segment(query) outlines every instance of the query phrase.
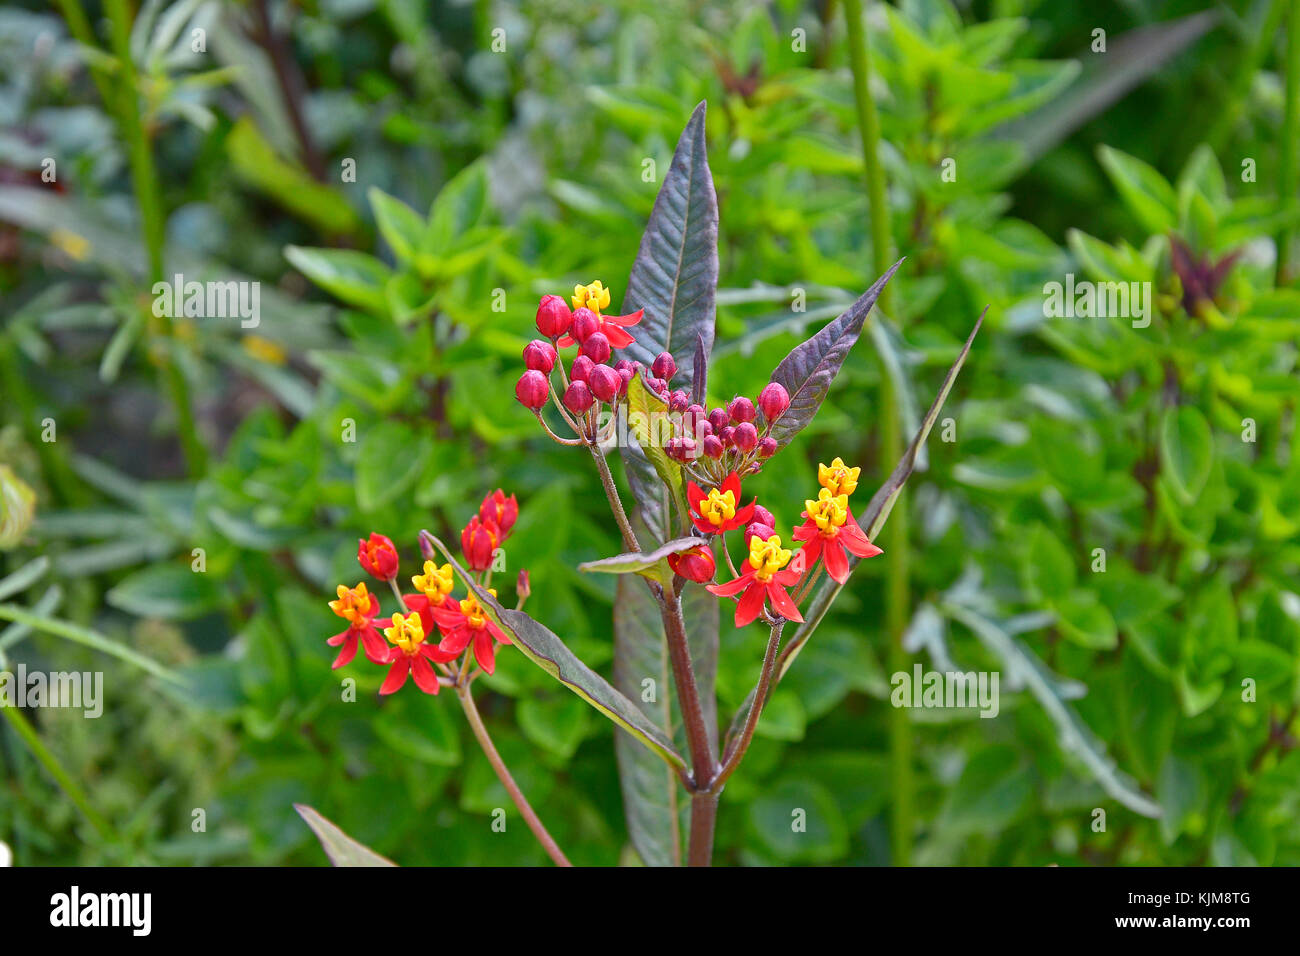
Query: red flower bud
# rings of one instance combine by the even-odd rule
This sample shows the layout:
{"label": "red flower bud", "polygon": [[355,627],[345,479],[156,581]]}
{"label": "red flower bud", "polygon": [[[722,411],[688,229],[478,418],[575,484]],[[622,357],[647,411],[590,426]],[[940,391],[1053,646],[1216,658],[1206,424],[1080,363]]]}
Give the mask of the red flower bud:
{"label": "red flower bud", "polygon": [[735,426],[727,425],[718,432],[718,436],[725,447],[729,447],[734,444]]}
{"label": "red flower bud", "polygon": [[684,412],[690,403],[690,395],[684,390],[676,390],[671,393],[668,403],[669,410],[673,412]]}
{"label": "red flower bud", "polygon": [[667,352],[662,352],[654,360],[651,367],[652,374],[656,377],[668,381],[676,374],[677,367],[671,354]]}
{"label": "red flower bud", "polygon": [[660,397],[666,402],[670,399],[666,384],[662,379],[656,378],[652,375],[645,377],[645,383],[651,392]]}
{"label": "red flower bud", "polygon": [[549,396],[549,387],[546,376],[540,371],[531,369],[524,372],[516,384],[515,393],[518,401],[526,407],[534,411],[541,409],[547,403]]}
{"label": "red flower bud", "polygon": [[703,438],[702,449],[704,454],[709,457],[716,459],[721,457],[724,450],[722,442],[716,435],[709,434]]}
{"label": "red flower bud", "polygon": [[529,571],[526,569],[521,569],[517,577],[516,588],[516,595],[520,602],[529,597],[531,593]]}
{"label": "red flower bud", "polygon": [[398,554],[392,541],[388,537],[372,532],[368,539],[359,539],[358,560],[363,569],[380,580],[391,580],[397,576],[399,563]]}
{"label": "red flower bud", "polygon": [[484,523],[490,522],[496,525],[503,541],[508,537],[519,513],[519,508],[516,496],[512,494],[508,499],[500,488],[486,496],[480,505],[479,516]]}
{"label": "red flower bud", "polygon": [[475,571],[484,571],[489,569],[500,537],[499,530],[493,521],[483,521],[476,514],[462,531],[461,539],[462,549],[468,568]]}
{"label": "red flower bud", "polygon": [[726,408],[732,421],[736,423],[743,423],[755,421],[756,413],[753,403],[747,398],[738,395]]}
{"label": "red flower bud", "polygon": [[606,362],[610,358],[611,350],[608,338],[602,332],[595,332],[587,337],[581,344],[581,354],[589,357],[598,364]]}
{"label": "red flower bud", "polygon": [[575,380],[570,383],[562,398],[565,407],[575,414],[581,414],[587,411],[593,403],[593,395],[587,383],[581,380]]}
{"label": "red flower bud", "polygon": [[556,350],[549,342],[542,340],[533,340],[524,349],[522,355],[527,368],[549,374],[553,369],[557,356]]}
{"label": "red flower bud", "polygon": [[758,456],[763,459],[769,458],[776,453],[778,449],[777,440],[770,436],[765,436],[759,440],[757,448]]}
{"label": "red flower bud", "polygon": [[730,422],[730,417],[727,411],[722,408],[714,408],[709,413],[708,417],[714,433],[720,433]]}
{"label": "red flower bud", "polygon": [[583,355],[576,356],[571,364],[570,377],[573,381],[580,381],[585,382],[589,379],[590,373],[596,364],[590,357]]}
{"label": "red flower bud", "polygon": [[594,366],[587,380],[592,393],[598,401],[611,402],[618,395],[622,380],[618,372],[607,365],[602,364]]}
{"label": "red flower bud", "polygon": [[557,295],[546,295],[541,298],[537,311],[536,324],[539,331],[548,338],[554,339],[564,334],[569,328],[573,319],[573,314],[564,299]]}
{"label": "red flower bud", "polygon": [[633,373],[637,370],[638,364],[626,358],[622,358],[615,362],[613,368],[621,374],[625,369]]}
{"label": "red flower bud", "polygon": [[592,310],[585,308],[579,308],[573,312],[571,331],[572,336],[580,343],[599,331],[600,325],[600,320]]}
{"label": "red flower bud", "polygon": [[776,524],[774,517],[770,511],[763,506],[756,504],[752,517],[752,522],[774,528]]}
{"label": "red flower bud", "polygon": [[688,580],[699,583],[711,581],[714,577],[716,568],[714,556],[708,546],[700,545],[680,553],[669,555],[667,559],[669,565],[675,573]]}
{"label": "red flower bud", "polygon": [[773,527],[754,521],[746,527],[744,534],[745,547],[749,549],[751,538],[755,536],[764,541],[768,540],[775,532]]}
{"label": "red flower bud", "polygon": [[[703,423],[707,424],[703,407],[697,404],[692,404],[686,408],[683,417],[683,427],[690,435],[696,435],[698,424]],[[701,435],[696,437],[704,437]]]}
{"label": "red flower bud", "polygon": [[757,430],[752,422],[746,421],[734,427],[733,441],[736,448],[743,452],[748,452],[754,449],[758,442]]}
{"label": "red flower bud", "polygon": [[635,373],[632,368],[625,367],[617,370],[620,377],[620,381],[619,396],[626,396],[629,384]]}
{"label": "red flower bud", "polygon": [[761,392],[759,398],[759,407],[768,423],[775,421],[787,410],[790,404],[790,397],[786,389],[780,384],[776,382],[770,382]]}

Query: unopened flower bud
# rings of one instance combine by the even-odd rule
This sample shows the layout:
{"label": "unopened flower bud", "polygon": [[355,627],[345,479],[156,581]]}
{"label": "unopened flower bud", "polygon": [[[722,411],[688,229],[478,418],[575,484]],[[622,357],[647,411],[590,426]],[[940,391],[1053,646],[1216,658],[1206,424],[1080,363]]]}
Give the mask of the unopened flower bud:
{"label": "unopened flower bud", "polygon": [[546,405],[549,397],[549,387],[546,376],[540,371],[531,369],[524,372],[516,384],[515,393],[519,402],[531,410],[536,411]]}
{"label": "unopened flower bud", "polygon": [[621,373],[626,369],[634,373],[635,373],[637,364],[626,358],[622,358],[615,362],[613,366],[615,370]]}
{"label": "unopened flower bud", "polygon": [[572,323],[570,331],[574,339],[581,343],[599,330],[600,322],[597,316],[592,310],[585,308],[579,308],[573,312]]}
{"label": "unopened flower bud", "polygon": [[631,368],[626,367],[617,370],[620,377],[620,381],[619,396],[626,396],[629,384],[635,373]]}
{"label": "unopened flower bud", "polygon": [[571,364],[570,375],[571,380],[576,381],[587,381],[592,370],[596,363],[589,357],[585,355],[577,355]]}
{"label": "unopened flower bud", "polygon": [[703,544],[667,557],[668,564],[675,573],[688,580],[699,583],[711,581],[714,577],[716,569],[715,560],[710,549]]}
{"label": "unopened flower bud", "polygon": [[581,353],[589,357],[596,363],[603,363],[610,358],[611,348],[607,337],[602,332],[596,332],[586,337],[581,346]]}
{"label": "unopened flower bud", "polygon": [[747,421],[735,426],[733,441],[736,448],[743,452],[748,452],[754,449],[759,441],[757,431],[752,422]]}
{"label": "unopened flower bud", "polygon": [[689,433],[693,435],[697,432],[698,423],[706,421],[704,408],[697,404],[693,404],[686,408],[683,417],[683,428]]}
{"label": "unopened flower bud", "polygon": [[790,407],[790,397],[786,389],[780,384],[776,382],[770,382],[761,392],[759,398],[759,407],[768,423],[775,421]]}
{"label": "unopened flower bud", "polygon": [[553,339],[563,335],[569,328],[573,319],[573,314],[564,299],[556,295],[546,295],[540,300],[536,317],[537,328],[545,337]]}
{"label": "unopened flower bud", "polygon": [[746,548],[750,547],[751,538],[756,537],[764,541],[768,540],[775,532],[773,527],[754,521],[749,524],[745,529],[744,538]]}
{"label": "unopened flower bud", "polygon": [[735,426],[727,425],[720,430],[717,434],[725,447],[730,447],[734,445]]}
{"label": "unopened flower bud", "polygon": [[690,403],[690,395],[684,390],[677,390],[671,393],[668,404],[671,412],[684,412]]}
{"label": "unopened flower bud", "polygon": [[540,339],[531,341],[525,348],[522,354],[527,368],[549,374],[553,369],[557,356],[556,349],[548,342]]}
{"label": "unopened flower bud", "polygon": [[525,569],[521,569],[517,577],[516,588],[516,593],[517,597],[521,602],[531,595],[529,570]]}
{"label": "unopened flower bud", "polygon": [[738,395],[727,407],[731,421],[738,424],[754,421],[756,414],[755,407],[749,399]]}
{"label": "unopened flower bud", "polygon": [[715,459],[720,458],[724,450],[722,442],[716,435],[711,434],[704,437],[702,445],[703,453],[707,456]]}
{"label": "unopened flower bud", "polygon": [[730,417],[725,408],[714,408],[709,413],[708,418],[715,434],[720,433],[730,422]]}
{"label": "unopened flower bud", "polygon": [[359,539],[358,560],[363,569],[380,580],[392,580],[397,576],[399,564],[398,554],[391,539],[386,536],[372,532],[367,539]]}
{"label": "unopened flower bud", "polygon": [[587,381],[592,393],[599,401],[610,402],[618,395],[621,381],[620,374],[608,365],[598,364],[592,369]]}
{"label": "unopened flower bud", "polygon": [[654,360],[651,367],[652,373],[658,378],[664,379],[666,381],[671,380],[677,371],[677,367],[671,354],[667,352],[662,352]]}
{"label": "unopened flower bud", "polygon": [[566,408],[575,414],[581,414],[587,411],[593,403],[593,396],[591,390],[586,382],[581,380],[573,380],[563,395],[562,400]]}
{"label": "unopened flower bud", "polygon": [[776,523],[774,517],[770,511],[762,505],[756,504],[752,517],[751,523],[755,523],[774,528]]}
{"label": "unopened flower bud", "polygon": [[777,452],[778,446],[776,439],[770,436],[765,436],[759,440],[757,448],[758,456],[763,459],[769,458]]}

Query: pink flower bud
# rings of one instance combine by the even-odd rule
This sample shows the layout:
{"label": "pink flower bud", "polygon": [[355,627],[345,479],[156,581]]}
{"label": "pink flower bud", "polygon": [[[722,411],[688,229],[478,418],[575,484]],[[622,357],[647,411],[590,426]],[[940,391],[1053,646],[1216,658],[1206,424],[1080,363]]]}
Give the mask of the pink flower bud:
{"label": "pink flower bud", "polygon": [[755,523],[774,528],[776,524],[775,520],[772,514],[768,509],[761,505],[756,504],[752,517],[751,523]]}
{"label": "pink flower bud", "polygon": [[593,403],[593,396],[591,390],[586,382],[581,380],[575,380],[570,383],[563,396],[562,400],[566,408],[575,414],[581,414],[587,411]]}
{"label": "pink flower bud", "polygon": [[754,449],[758,442],[758,435],[755,426],[750,421],[745,421],[735,427],[733,442],[736,448],[743,452],[748,452]]}
{"label": "pink flower bud", "polygon": [[522,601],[529,597],[531,592],[529,571],[526,569],[521,569],[517,577],[516,588],[516,594],[519,600]]}
{"label": "pink flower bud", "polygon": [[731,420],[737,424],[751,422],[755,419],[756,413],[753,403],[747,398],[738,396],[726,407]]}
{"label": "pink flower bud", "polygon": [[653,375],[666,381],[670,380],[675,375],[677,368],[674,360],[671,354],[667,352],[662,352],[654,360],[651,367]]}
{"label": "pink flower bud", "polygon": [[708,418],[715,434],[720,433],[724,428],[730,424],[730,416],[724,408],[714,408],[709,413]]}
{"label": "pink flower bud", "polygon": [[611,402],[618,394],[621,381],[619,373],[607,365],[599,364],[592,369],[587,381],[590,388],[596,399],[603,402]]}
{"label": "pink flower bud", "polygon": [[526,407],[534,411],[541,409],[547,403],[549,396],[549,388],[546,376],[540,370],[530,369],[523,373],[516,384],[515,393],[518,401]]}
{"label": "pink flower bud", "polygon": [[710,549],[704,545],[699,545],[681,553],[669,555],[667,559],[669,565],[675,573],[688,580],[699,583],[713,581],[716,569],[715,560]]}
{"label": "pink flower bud", "polygon": [[522,354],[527,368],[549,374],[553,369],[557,356],[556,349],[548,342],[540,339],[531,341],[525,348]]}
{"label": "pink flower bud", "polygon": [[711,434],[704,437],[702,445],[703,453],[708,457],[716,459],[721,457],[724,450],[722,442],[716,435]]}
{"label": "pink flower bud", "polygon": [[706,422],[705,415],[705,411],[701,405],[693,404],[686,408],[683,417],[683,428],[690,434],[695,435],[699,422]]}
{"label": "pink flower bud", "polygon": [[754,521],[747,526],[744,533],[744,540],[746,548],[750,547],[751,538],[756,537],[764,541],[768,540],[775,532],[773,527]]}
{"label": "pink flower bud", "polygon": [[770,382],[761,392],[759,398],[759,407],[768,423],[775,421],[789,408],[790,398],[786,389],[780,384],[776,382]]}
{"label": "pink flower bud", "polygon": [[734,445],[735,426],[726,425],[717,434],[725,447],[730,447]]}
{"label": "pink flower bud", "polygon": [[596,363],[603,363],[609,359],[611,352],[611,348],[607,337],[602,332],[594,332],[583,341],[581,347],[581,353],[589,357]]}
{"label": "pink flower bud", "polygon": [[552,339],[556,338],[564,334],[568,330],[573,319],[573,314],[563,298],[557,295],[546,295],[541,298],[538,308],[536,318],[537,327],[541,334]]}
{"label": "pink flower bud", "polygon": [[592,310],[585,308],[579,308],[573,312],[571,331],[572,336],[579,342],[583,342],[589,337],[599,331],[600,321]]}
{"label": "pink flower bud", "polygon": [[670,412],[684,412],[690,403],[690,395],[684,390],[677,390],[672,392],[668,403]]}
{"label": "pink flower bud", "polygon": [[621,369],[616,369],[620,378],[619,396],[626,396],[629,384],[635,373],[631,368],[625,367]]}
{"label": "pink flower bud", "polygon": [[570,378],[574,381],[588,381],[591,370],[595,367],[596,363],[589,357],[584,355],[579,355],[572,361],[570,372]]}
{"label": "pink flower bud", "polygon": [[759,440],[757,448],[758,456],[763,459],[769,458],[777,452],[778,446],[776,439],[770,436],[765,436]]}

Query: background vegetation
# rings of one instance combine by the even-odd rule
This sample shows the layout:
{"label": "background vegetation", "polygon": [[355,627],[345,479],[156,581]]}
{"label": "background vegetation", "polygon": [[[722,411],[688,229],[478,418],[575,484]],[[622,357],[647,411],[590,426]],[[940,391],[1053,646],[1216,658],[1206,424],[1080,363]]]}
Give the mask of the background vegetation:
{"label": "background vegetation", "polygon": [[[782,523],[794,523],[816,462],[840,454],[878,480],[891,469],[889,424],[907,434],[985,303],[992,307],[972,354],[907,497],[893,548],[910,557],[887,588],[884,560],[864,564],[767,709],[747,761],[722,795],[717,861],[740,864],[1300,864],[1300,763],[1293,734],[1300,692],[1300,460],[1295,453],[1300,293],[1285,251],[1296,224],[1300,10],[1289,0],[1196,3],[906,0],[866,4],[865,31],[886,215],[873,223],[845,24],[858,2],[689,3],[181,0],[177,4],[61,1],[54,10],[20,1],[0,11],[0,565],[0,667],[104,670],[105,716],[7,709],[0,727],[0,836],[21,863],[324,863],[323,853],[290,804],[310,803],[362,842],[407,864],[543,863],[524,826],[493,833],[489,813],[507,799],[450,702],[410,692],[377,702],[380,669],[352,668],[363,693],[343,705],[330,649],[332,585],[357,580],[354,541],[374,529],[392,535],[413,567],[418,528],[452,535],[499,484],[523,504],[509,559],[532,574],[531,613],[608,673],[613,585],[573,568],[621,549],[588,461],[549,444],[511,393],[538,296],[600,277],[618,300],[676,136],[696,102],[707,99],[710,161],[718,189],[722,285],[711,394],[756,394],[799,334],[834,316],[900,252],[909,258],[817,420],[753,485]],[[519,655],[504,650],[480,707],[532,804],[576,864],[630,861],[610,727]],[[1001,715],[889,707],[889,673],[913,666],[1001,671]],[[153,318],[151,282],[173,275],[261,282],[261,323]],[[1066,277],[1153,283],[1153,322],[1045,317],[1043,285]],[[724,716],[754,685],[763,637],[724,626],[718,688]],[[808,833],[790,832],[793,806],[808,810]]]}

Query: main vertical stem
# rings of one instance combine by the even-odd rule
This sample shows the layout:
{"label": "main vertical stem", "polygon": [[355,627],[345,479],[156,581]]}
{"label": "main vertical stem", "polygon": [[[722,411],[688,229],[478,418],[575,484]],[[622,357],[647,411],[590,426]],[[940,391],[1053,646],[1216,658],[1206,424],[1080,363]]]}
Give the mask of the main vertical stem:
{"label": "main vertical stem", "polygon": [[[844,0],[848,46],[870,211],[874,275],[884,274],[892,259],[891,225],[886,199],[884,172],[879,160],[879,121],[869,88],[870,60],[861,0]],[[906,657],[901,644],[910,606],[907,513],[905,496],[900,493],[886,528],[883,556],[886,562],[886,624],[889,647],[888,660],[891,673],[906,670]],[[909,865],[911,856],[913,783],[911,731],[905,708],[890,708],[889,717],[891,800],[891,846],[895,865]],[[886,470],[901,457],[903,447],[899,405],[892,381],[882,361],[880,401],[882,423],[881,460]],[[878,303],[885,313],[892,311],[892,286],[886,286]]]}
{"label": "main vertical stem", "polygon": [[[1300,0],[1290,0],[1288,12],[1285,77],[1284,112],[1280,149],[1278,181],[1278,200],[1286,209],[1293,209],[1297,201],[1296,193],[1300,183],[1300,168],[1297,164],[1297,150],[1300,138]],[[1278,286],[1290,280],[1289,255],[1295,233],[1295,225],[1288,225],[1277,236],[1277,255],[1275,278]]]}

